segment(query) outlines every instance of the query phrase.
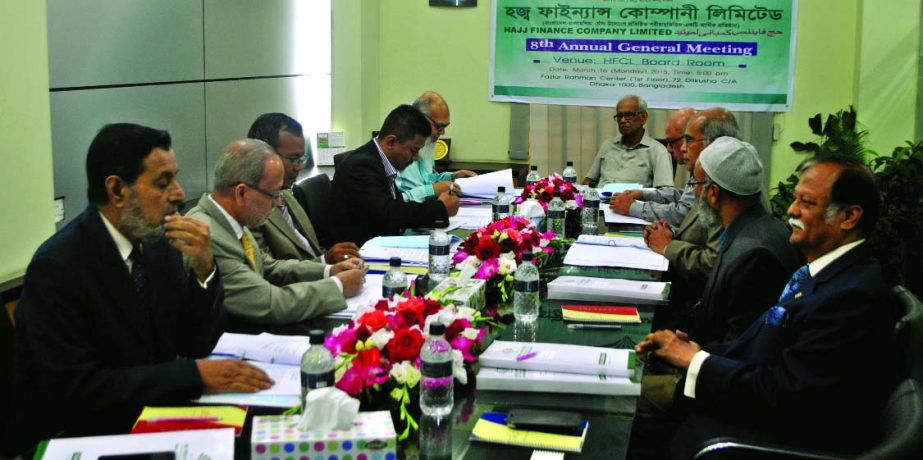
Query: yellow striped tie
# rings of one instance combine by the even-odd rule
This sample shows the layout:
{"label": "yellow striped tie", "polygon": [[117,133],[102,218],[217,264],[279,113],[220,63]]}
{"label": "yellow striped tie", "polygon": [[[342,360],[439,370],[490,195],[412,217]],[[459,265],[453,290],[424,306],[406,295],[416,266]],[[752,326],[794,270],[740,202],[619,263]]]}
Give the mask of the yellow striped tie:
{"label": "yellow striped tie", "polygon": [[256,269],[254,251],[252,245],[248,236],[245,231],[242,236],[240,241],[241,241],[243,249],[249,261],[252,268]]}

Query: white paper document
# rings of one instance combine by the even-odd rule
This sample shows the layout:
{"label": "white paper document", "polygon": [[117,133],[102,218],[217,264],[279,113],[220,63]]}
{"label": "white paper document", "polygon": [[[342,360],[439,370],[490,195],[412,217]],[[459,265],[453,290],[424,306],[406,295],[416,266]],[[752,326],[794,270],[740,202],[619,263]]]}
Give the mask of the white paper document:
{"label": "white paper document", "polygon": [[517,342],[496,340],[479,357],[480,367],[534,370],[625,377],[633,376],[635,372],[634,350],[626,349],[615,349],[589,346],[534,342]]}
{"label": "white paper document", "polygon": [[666,303],[669,292],[668,287],[670,283],[666,282],[642,281],[574,276],[560,276],[548,284],[548,299],[567,300],[622,302]]}
{"label": "white paper document", "polygon": [[665,257],[646,248],[630,247],[617,247],[582,244],[573,244],[563,259],[565,265],[585,266],[621,267],[659,271],[668,271],[669,263]]}
{"label": "white paper document", "polygon": [[644,239],[639,237],[591,235],[582,234],[578,236],[577,243],[580,244],[616,247],[635,247],[641,249],[648,249],[648,247],[644,241]]}
{"label": "white paper document", "polygon": [[513,185],[511,168],[493,172],[471,177],[455,179],[455,183],[459,185],[463,195],[470,195],[484,197],[492,197],[496,195],[498,186],[504,186],[508,195],[512,194],[514,189]]}
{"label": "white paper document", "polygon": [[607,206],[600,206],[604,210],[605,220],[606,224],[626,224],[649,225],[652,223],[644,219],[628,216],[620,214],[612,210]]}
{"label": "white paper document", "polygon": [[310,346],[309,337],[301,336],[285,336],[263,333],[257,335],[230,333],[224,333],[219,340],[212,352],[213,356],[229,357],[271,363],[277,363],[293,365],[300,365],[301,358]]}
{"label": "white paper document", "polygon": [[263,370],[275,383],[271,388],[254,393],[228,393],[204,394],[193,402],[201,404],[224,404],[247,405],[270,407],[292,407],[299,404],[301,391],[300,372],[300,366],[294,365],[273,364],[256,361],[249,361],[249,363]]}
{"label": "white paper document", "polygon": [[630,190],[637,190],[642,188],[642,184],[638,183],[606,183],[602,188],[601,192],[621,193]]}
{"label": "white paper document", "polygon": [[382,286],[384,275],[380,274],[367,274],[365,278],[365,282],[357,295],[346,299],[347,309],[328,315],[331,318],[339,318],[352,319],[365,311],[365,309],[373,305],[382,298]]}
{"label": "white paper document", "polygon": [[423,266],[428,265],[428,249],[410,248],[390,248],[374,246],[370,246],[366,243],[360,250],[360,255],[366,262],[373,263],[387,263],[391,257],[397,257],[401,258],[402,265],[410,265]]}
{"label": "white paper document", "polygon": [[457,228],[474,229],[478,229],[492,222],[492,209],[488,206],[464,206],[459,208],[457,215],[450,218],[450,226],[457,224]]}
{"label": "white paper document", "polygon": [[217,429],[101,436],[54,439],[50,440],[41,458],[52,460],[94,460],[102,456],[125,454],[136,454],[162,452],[174,452],[176,460],[234,460],[234,428],[225,429]]}
{"label": "white paper document", "polygon": [[477,384],[478,390],[489,390],[587,394],[611,395],[616,396],[636,396],[640,394],[641,385],[626,377],[616,377],[604,375],[594,375],[532,370],[491,368],[481,367],[477,376]]}

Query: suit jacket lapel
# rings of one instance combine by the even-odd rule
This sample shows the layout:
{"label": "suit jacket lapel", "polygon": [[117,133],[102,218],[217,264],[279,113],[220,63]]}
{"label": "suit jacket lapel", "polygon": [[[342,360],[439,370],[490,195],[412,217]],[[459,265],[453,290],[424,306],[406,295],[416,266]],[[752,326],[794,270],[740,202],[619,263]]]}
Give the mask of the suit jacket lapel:
{"label": "suit jacket lapel", "polygon": [[[295,231],[285,220],[281,211],[277,209],[270,213],[267,221],[268,225],[273,226],[276,230],[280,232],[298,248],[302,253],[308,253],[309,251],[295,233]],[[291,208],[288,209],[291,213]]]}
{"label": "suit jacket lapel", "polygon": [[[219,229],[228,236],[220,236],[215,234],[216,229],[212,229],[212,240],[219,238],[233,244],[235,249],[235,253],[245,265],[250,266],[248,259],[242,245],[224,214],[209,198],[205,193],[197,204],[213,219],[221,228]],[[246,227],[243,227],[253,247],[257,273],[262,274],[262,254],[256,241],[253,236]]]}
{"label": "suit jacket lapel", "polygon": [[[301,229],[316,255],[322,255],[321,246],[316,237],[316,232],[311,221],[302,207],[297,201],[290,190],[286,190],[282,194],[294,223]],[[300,244],[300,239],[297,240]]]}
{"label": "suit jacket lapel", "polygon": [[149,351],[153,349],[153,333],[150,321],[150,314],[142,304],[138,295],[134,288],[134,284],[126,265],[108,231],[102,222],[102,218],[94,207],[90,206],[86,212],[86,220],[88,232],[88,239],[96,246],[92,253],[98,256],[93,260],[102,276],[100,278],[109,282],[109,291],[122,314],[128,319],[127,323],[136,331],[136,336],[143,340]]}

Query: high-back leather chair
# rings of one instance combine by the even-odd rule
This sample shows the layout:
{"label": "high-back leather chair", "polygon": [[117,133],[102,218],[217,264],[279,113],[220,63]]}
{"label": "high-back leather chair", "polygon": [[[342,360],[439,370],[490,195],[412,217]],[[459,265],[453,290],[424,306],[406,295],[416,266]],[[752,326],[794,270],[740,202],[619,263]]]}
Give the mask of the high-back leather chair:
{"label": "high-back leather chair", "polygon": [[907,378],[896,385],[885,405],[880,423],[881,439],[878,444],[856,456],[847,456],[842,454],[792,447],[779,444],[745,440],[727,437],[715,438],[706,442],[694,456],[694,460],[718,459],[811,459],[900,460],[923,459],[923,388],[915,379]]}
{"label": "high-back leather chair", "polygon": [[319,174],[296,183],[293,189],[293,193],[299,203],[303,208],[311,221],[321,245],[328,248],[338,241],[333,237],[330,222],[330,209],[332,197],[332,188],[330,178],[324,173]]}
{"label": "high-back leather chair", "polygon": [[901,364],[906,375],[919,375],[921,365],[917,363],[923,360],[923,303],[911,292],[902,286],[898,285],[893,288],[893,292],[900,309],[901,316],[896,323],[894,332],[895,336],[896,348],[902,355]]}

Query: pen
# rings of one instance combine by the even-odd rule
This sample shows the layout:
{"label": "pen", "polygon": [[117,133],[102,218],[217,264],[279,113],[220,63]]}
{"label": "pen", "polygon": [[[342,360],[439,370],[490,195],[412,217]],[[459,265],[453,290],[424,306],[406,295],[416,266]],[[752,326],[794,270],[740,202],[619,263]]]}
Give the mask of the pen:
{"label": "pen", "polygon": [[516,359],[517,363],[518,362],[524,361],[532,358],[538,355],[538,352],[531,352],[526,354],[518,356]]}
{"label": "pen", "polygon": [[208,422],[215,422],[220,421],[220,417],[214,416],[201,416],[199,417],[193,416],[189,417],[166,417],[156,418],[148,420],[148,423],[185,423]]}
{"label": "pen", "polygon": [[622,329],[622,325],[616,324],[589,324],[577,323],[573,323],[566,326],[570,329]]}

